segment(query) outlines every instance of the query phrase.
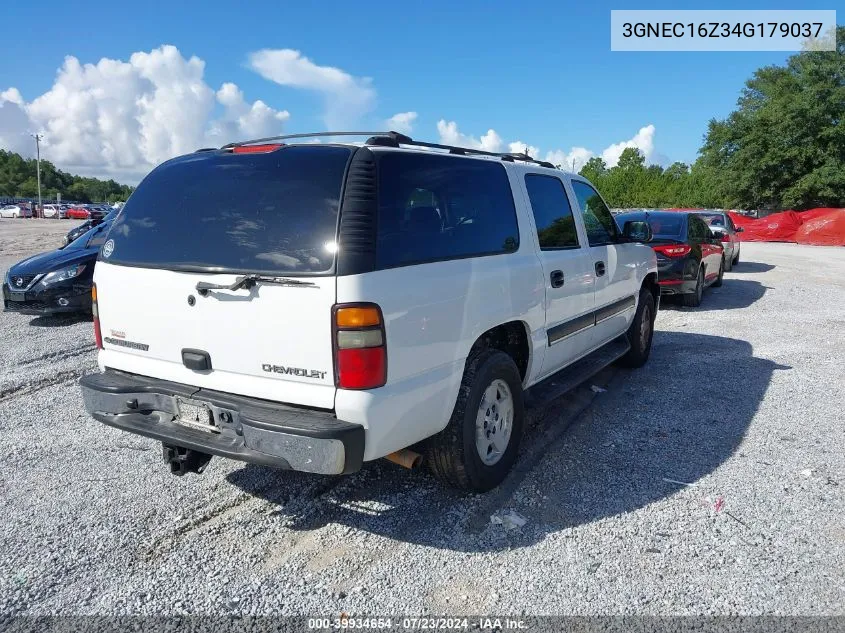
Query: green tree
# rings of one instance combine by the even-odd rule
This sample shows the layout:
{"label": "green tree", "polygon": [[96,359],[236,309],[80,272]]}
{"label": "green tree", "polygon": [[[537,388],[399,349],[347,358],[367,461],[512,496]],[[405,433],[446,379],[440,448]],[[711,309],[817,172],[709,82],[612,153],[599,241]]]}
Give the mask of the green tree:
{"label": "green tree", "polygon": [[[125,201],[135,188],[120,184],[113,180],[104,181],[93,178],[85,178],[69,174],[57,169],[50,161],[41,160],[41,188],[42,196],[45,201],[55,201],[57,192],[61,194],[63,200],[83,202]],[[0,150],[0,197],[21,197],[36,198],[38,193],[37,178],[37,164],[35,159],[25,159],[16,153]]]}
{"label": "green tree", "polygon": [[791,56],[784,67],[772,66],[761,68],[748,80],[737,104],[739,108],[722,121],[711,119],[699,159],[703,167],[711,169],[710,176],[714,179],[713,190],[726,206],[790,208],[799,209],[820,206],[845,206],[845,42],[845,27],[838,27],[836,51],[807,51]]}
{"label": "green tree", "polygon": [[583,176],[595,184],[600,179],[604,176],[607,171],[607,166],[604,160],[599,157],[591,157],[585,164],[580,171],[579,174]]}

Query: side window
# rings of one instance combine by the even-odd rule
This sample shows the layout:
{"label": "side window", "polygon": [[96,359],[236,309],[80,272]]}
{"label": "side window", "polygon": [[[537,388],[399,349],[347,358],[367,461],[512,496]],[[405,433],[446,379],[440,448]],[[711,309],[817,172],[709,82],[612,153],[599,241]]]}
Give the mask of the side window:
{"label": "side window", "polygon": [[565,190],[561,181],[556,177],[534,174],[526,174],[525,181],[537,230],[540,246],[542,250],[573,248],[579,247],[579,243],[573,213]]}
{"label": "side window", "polygon": [[731,217],[726,215],[727,221],[727,225],[729,229],[729,231],[733,233],[734,232],[736,231],[736,228],[731,218],[729,218]]}
{"label": "side window", "polygon": [[431,153],[379,152],[377,156],[379,189],[378,194],[379,206],[376,265],[380,269],[441,260],[514,252],[519,246],[519,234],[513,197],[505,169],[500,163]]}
{"label": "side window", "polygon": [[582,212],[590,246],[595,246],[614,242],[617,234],[617,229],[611,212],[593,187],[581,181],[572,180],[572,186]]}

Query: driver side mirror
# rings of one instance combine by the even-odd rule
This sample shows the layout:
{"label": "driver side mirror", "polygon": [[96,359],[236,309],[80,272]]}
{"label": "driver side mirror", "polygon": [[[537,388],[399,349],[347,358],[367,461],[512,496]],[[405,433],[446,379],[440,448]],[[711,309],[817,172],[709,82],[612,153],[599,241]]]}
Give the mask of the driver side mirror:
{"label": "driver side mirror", "polygon": [[623,234],[626,239],[630,241],[637,242],[646,243],[651,241],[653,236],[651,228],[647,221],[626,221],[623,228]]}

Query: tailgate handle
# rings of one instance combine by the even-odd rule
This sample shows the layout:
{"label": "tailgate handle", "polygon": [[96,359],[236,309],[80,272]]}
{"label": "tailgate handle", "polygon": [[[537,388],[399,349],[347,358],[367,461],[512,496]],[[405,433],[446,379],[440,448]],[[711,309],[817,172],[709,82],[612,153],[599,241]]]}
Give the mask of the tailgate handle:
{"label": "tailgate handle", "polygon": [[204,350],[186,348],[181,350],[183,364],[188,368],[195,371],[207,371],[212,369],[212,365],[210,355]]}

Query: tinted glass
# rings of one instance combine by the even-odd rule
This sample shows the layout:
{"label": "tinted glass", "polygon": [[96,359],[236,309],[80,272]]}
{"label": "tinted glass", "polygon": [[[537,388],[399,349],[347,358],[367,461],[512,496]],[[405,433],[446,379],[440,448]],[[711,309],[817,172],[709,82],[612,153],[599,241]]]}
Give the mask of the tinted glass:
{"label": "tinted glass", "polygon": [[529,174],[524,177],[534,217],[541,249],[573,248],[579,246],[575,222],[570,204],[562,182],[557,178],[550,176]]}
{"label": "tinted glass", "polygon": [[105,242],[109,232],[110,224],[106,223],[102,223],[97,226],[87,243],[86,248],[100,248]]}
{"label": "tinted glass", "polygon": [[134,192],[115,221],[109,237],[114,240],[114,248],[108,262],[189,270],[216,270],[294,274],[325,272],[333,267],[339,199],[346,165],[351,152],[348,147],[289,146],[273,152],[252,154],[200,153],[165,164],[153,171]]}
{"label": "tinted glass", "polygon": [[701,241],[707,238],[708,229],[703,220],[696,216],[690,216],[689,221],[689,236],[691,240],[697,241]]}
{"label": "tinted glass", "polygon": [[653,236],[657,238],[669,238],[678,239],[683,237],[685,226],[684,218],[678,214],[670,216],[668,215],[654,216],[650,216],[648,220]]}
{"label": "tinted glass", "polygon": [[514,202],[505,170],[500,163],[438,154],[377,152],[379,187],[378,238],[376,256],[378,269],[430,261],[507,252],[518,249],[519,237]]}
{"label": "tinted glass", "polygon": [[101,240],[99,244],[101,246],[105,241],[104,237],[108,230],[108,225],[105,226],[103,231],[99,231],[102,224],[96,227],[90,228],[72,241],[65,247],[65,250],[85,249],[89,248],[89,243],[92,242],[100,236]]}
{"label": "tinted glass", "polygon": [[590,246],[593,246],[615,242],[616,228],[611,212],[594,188],[584,182],[573,180],[572,186],[582,212]]}

